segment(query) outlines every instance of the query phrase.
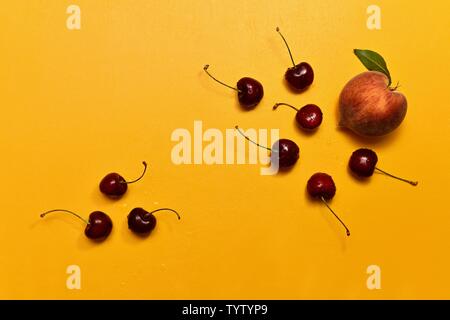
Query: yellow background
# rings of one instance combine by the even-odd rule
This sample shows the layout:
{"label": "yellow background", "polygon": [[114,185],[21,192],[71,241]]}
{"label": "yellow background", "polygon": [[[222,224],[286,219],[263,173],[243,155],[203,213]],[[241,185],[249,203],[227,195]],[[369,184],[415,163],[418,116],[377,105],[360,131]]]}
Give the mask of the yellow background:
{"label": "yellow background", "polygon": [[[257,299],[350,298],[450,298],[449,171],[450,96],[448,87],[449,69],[449,1],[275,1],[271,0],[245,1],[144,1],[114,0],[40,1],[4,1],[0,6],[0,59],[1,149],[0,298],[65,298],[188,299],[253,298]],[[301,148],[301,159],[291,172],[273,177],[259,175],[259,165],[175,166],[171,161],[171,132],[177,128],[193,129],[193,120],[202,120],[204,128],[232,128],[236,123],[245,128],[280,128],[281,136],[295,140]],[[352,53],[352,48],[368,48],[380,52],[386,59],[395,83],[399,80],[409,103],[408,115],[399,129],[385,138],[368,141],[336,129],[336,105],[340,90],[349,79],[365,69]],[[421,182],[416,188],[377,174],[364,184],[351,177],[346,168],[351,151],[364,145],[378,152],[380,168]],[[92,210],[103,210],[112,216],[115,228],[105,243],[95,245],[83,236],[84,224],[70,216],[56,215],[41,221],[39,212],[58,207],[74,210],[87,217]],[[234,93],[208,79],[201,68],[209,62],[213,74],[232,85],[242,76],[253,76],[263,83],[266,94],[260,106],[248,113],[238,107]],[[309,200],[305,193],[306,180],[317,170],[330,173],[338,186],[332,205],[350,227],[353,236],[346,238],[343,230],[323,205]],[[309,91],[296,96],[287,90],[282,77],[291,60],[274,28],[279,25],[290,43],[296,61],[309,61],[317,76]],[[126,215],[135,205],[151,209],[167,206],[181,211],[181,222],[170,213],[158,213],[158,227],[148,239],[140,239],[127,230]],[[305,135],[293,125],[294,113],[286,108],[273,113],[271,107],[277,100],[295,104],[317,103],[324,112],[324,123],[314,135]],[[140,183],[131,185],[124,199],[115,202],[104,198],[98,190],[98,183],[105,174],[114,170],[131,179],[140,173],[142,159],[149,163],[149,173]],[[73,2],[81,7],[82,29],[74,32],[66,29],[66,8]],[[377,3],[382,9],[382,31],[371,31],[366,28],[366,8]],[[382,290],[369,291],[366,286],[366,267],[372,264],[381,266]],[[67,265],[79,265],[82,273],[82,290],[66,289]]]}

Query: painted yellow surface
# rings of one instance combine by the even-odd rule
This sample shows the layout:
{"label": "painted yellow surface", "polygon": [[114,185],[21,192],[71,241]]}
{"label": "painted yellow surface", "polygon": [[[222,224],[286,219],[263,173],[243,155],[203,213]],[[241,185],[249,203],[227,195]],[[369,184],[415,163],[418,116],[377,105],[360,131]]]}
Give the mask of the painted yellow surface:
{"label": "painted yellow surface", "polygon": [[[202,299],[231,298],[277,299],[330,298],[351,299],[450,298],[450,214],[447,204],[449,188],[450,98],[449,89],[449,1],[289,1],[137,1],[119,0],[31,1],[4,1],[0,6],[0,61],[1,149],[0,298],[84,299],[101,298],[150,299]],[[195,119],[203,121],[203,127],[224,130],[237,124],[246,128],[279,128],[281,136],[295,140],[301,148],[300,161],[290,173],[273,176],[259,176],[259,165],[173,165],[171,133],[179,127],[192,131]],[[399,129],[389,136],[371,142],[337,129],[336,105],[340,90],[349,79],[365,69],[352,53],[352,48],[369,48],[385,56],[395,83],[399,80],[409,103],[408,115]],[[364,146],[377,150],[380,168],[421,182],[416,188],[377,174],[364,184],[351,177],[346,168],[351,151]],[[114,221],[113,233],[103,244],[94,244],[84,237],[82,222],[61,214],[40,220],[39,212],[59,207],[74,210],[87,217],[92,210],[106,211]],[[266,93],[261,105],[249,113],[238,108],[235,93],[209,80],[201,68],[208,62],[216,76],[233,84],[242,76],[252,76],[263,82]],[[309,200],[305,193],[306,180],[316,171],[329,172],[337,183],[337,193],[331,204],[351,228],[352,236],[347,239],[342,229],[322,204]],[[296,61],[309,61],[316,73],[315,82],[307,92],[297,95],[288,91],[282,77],[290,62],[285,48],[274,28],[279,26],[290,43]],[[159,212],[157,228],[149,238],[141,239],[128,232],[126,221],[127,212],[139,205],[151,210],[165,205],[180,211],[183,220],[179,221],[170,213]],[[324,111],[324,122],[316,134],[306,135],[294,126],[294,113],[287,109],[272,112],[272,106],[277,100],[295,104],[317,103]],[[142,159],[149,163],[149,174],[139,183],[131,186],[123,199],[111,202],[99,193],[98,184],[103,175],[114,170],[131,179],[140,173]],[[73,2],[81,8],[81,30],[66,29],[67,8]],[[382,30],[368,30],[366,8],[372,4],[380,5]],[[372,264],[381,267],[381,290],[368,290],[366,268]],[[68,290],[66,267],[77,264],[81,270],[81,290]]]}

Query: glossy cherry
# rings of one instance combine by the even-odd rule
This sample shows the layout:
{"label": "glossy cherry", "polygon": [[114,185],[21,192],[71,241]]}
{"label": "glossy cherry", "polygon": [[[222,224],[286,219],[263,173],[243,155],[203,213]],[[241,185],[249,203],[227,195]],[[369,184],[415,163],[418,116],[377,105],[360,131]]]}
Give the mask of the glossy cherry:
{"label": "glossy cherry", "polygon": [[271,157],[272,161],[278,161],[279,167],[282,168],[288,168],[292,166],[296,163],[299,158],[300,151],[298,145],[294,141],[287,139],[280,139],[273,144],[272,149],[261,145],[253,141],[241,131],[239,127],[235,126],[236,130],[249,141],[254,144],[260,147],[271,151]]}
{"label": "glossy cherry", "polygon": [[236,91],[238,95],[238,100],[241,106],[247,109],[251,109],[258,105],[262,99],[264,95],[263,87],[261,83],[254,79],[249,77],[244,77],[239,80],[236,87],[233,87],[224,83],[225,82],[220,81],[210,74],[208,70],[209,65],[205,65],[204,70],[208,75],[210,77],[217,82],[227,87]]}
{"label": "glossy cherry", "polygon": [[322,124],[323,117],[321,109],[316,105],[312,104],[308,104],[304,106],[300,109],[298,109],[291,105],[286,103],[277,103],[273,106],[273,110],[276,110],[280,106],[286,106],[291,108],[297,111],[296,116],[296,121],[299,126],[304,129],[309,130],[313,130],[320,126],[321,122]]}
{"label": "glossy cherry", "polygon": [[285,78],[291,88],[298,91],[302,91],[308,88],[312,83],[314,79],[314,72],[312,68],[308,63],[304,62],[297,64],[294,61],[291,51],[287,42],[283,35],[277,26],[276,30],[280,35],[284,42],[288,50],[293,66],[293,67],[288,68],[285,74]]}
{"label": "glossy cherry", "polygon": [[334,182],[331,176],[325,173],[318,172],[311,176],[307,183],[307,191],[311,197],[321,200],[338,220],[343,226],[346,230],[347,236],[350,236],[350,231],[344,223],[331,208],[328,204],[326,200],[331,200],[334,196],[336,192],[336,187]]}
{"label": "glossy cherry", "polygon": [[103,240],[107,238],[111,232],[113,226],[111,218],[105,213],[100,211],[96,211],[92,212],[89,216],[89,220],[84,219],[79,215],[71,211],[63,209],[55,209],[42,213],[39,217],[44,218],[47,214],[57,212],[63,212],[71,214],[82,220],[82,221],[86,223],[85,234],[89,239],[96,240]]}
{"label": "glossy cherry", "polygon": [[157,220],[153,214],[159,211],[169,211],[174,212],[180,220],[180,215],[175,210],[168,208],[162,208],[149,212],[142,208],[135,208],[128,214],[128,225],[129,229],[136,233],[141,234],[147,234],[151,232],[155,228]]}
{"label": "glossy cherry", "polygon": [[126,181],[122,176],[117,173],[110,173],[105,176],[101,181],[99,187],[101,192],[108,196],[117,198],[121,196],[127,192],[128,185],[136,182],[142,179],[145,174],[147,167],[147,162],[143,161],[144,169],[140,177],[132,181]]}
{"label": "glossy cherry", "polygon": [[349,160],[349,167],[351,171],[359,177],[363,178],[372,176],[375,170],[381,173],[398,180],[405,182],[414,186],[417,186],[418,182],[414,181],[407,180],[393,175],[382,170],[376,167],[378,160],[377,154],[371,149],[362,148],[353,152]]}

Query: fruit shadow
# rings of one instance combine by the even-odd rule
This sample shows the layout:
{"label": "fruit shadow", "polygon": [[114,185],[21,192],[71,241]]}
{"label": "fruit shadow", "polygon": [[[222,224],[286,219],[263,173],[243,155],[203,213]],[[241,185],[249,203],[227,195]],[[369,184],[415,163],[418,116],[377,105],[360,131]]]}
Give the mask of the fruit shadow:
{"label": "fruit shadow", "polygon": [[370,178],[364,177],[360,177],[353,173],[348,165],[347,166],[347,172],[350,177],[355,181],[360,184],[365,185],[369,184],[370,182]]}
{"label": "fruit shadow", "polygon": [[114,235],[114,225],[113,228],[109,236],[105,238],[99,239],[91,239],[87,238],[84,232],[84,229],[81,230],[80,235],[78,238],[77,243],[78,248],[84,250],[91,250],[100,246],[109,241]]}
{"label": "fruit shadow", "polygon": [[95,189],[94,187],[91,194],[92,200],[100,206],[105,206],[114,204],[118,202],[119,200],[122,201],[126,202],[128,196],[129,190],[123,195],[118,197],[112,196],[108,196],[100,192],[100,191],[97,186]]}
{"label": "fruit shadow", "polygon": [[[337,220],[323,203],[319,200],[314,199],[308,194],[306,187],[304,190],[304,196],[310,204],[315,205],[322,206],[325,211],[323,212],[322,216],[330,228],[334,232],[340,243],[342,251],[346,251],[347,247],[347,238],[350,238],[346,234],[343,228]],[[332,207],[332,200],[329,200],[328,203]],[[326,214],[330,215],[327,218]],[[349,231],[352,232],[352,230]]]}
{"label": "fruit shadow", "polygon": [[244,113],[249,112],[253,110],[260,104],[262,103],[262,101],[258,103],[258,105],[252,107],[245,107],[241,105],[237,97],[237,93],[236,95],[235,102],[234,101],[235,107],[235,108]]}
{"label": "fruit shadow", "polygon": [[279,168],[277,174],[274,176],[283,176],[288,174],[293,171],[293,169],[295,165],[292,166],[284,168]]}
{"label": "fruit shadow", "polygon": [[314,87],[314,82],[309,86],[305,88],[300,90],[301,89],[296,89],[289,85],[289,84],[283,76],[283,77],[282,81],[285,88],[292,94],[301,94]]}
{"label": "fruit shadow", "polygon": [[123,219],[121,227],[121,235],[124,240],[128,243],[132,245],[135,245],[141,243],[145,240],[152,237],[156,231],[157,225],[153,231],[152,232],[143,234],[139,234],[131,231],[128,226],[128,221],[125,219]]}
{"label": "fruit shadow", "polygon": [[309,138],[314,136],[318,130],[320,126],[317,128],[310,130],[302,128],[297,122],[294,116],[293,124],[298,132],[303,136]]}
{"label": "fruit shadow", "polygon": [[340,118],[339,111],[339,100],[337,100],[335,104],[335,120],[338,125],[336,127],[336,131],[343,132],[345,137],[352,143],[356,146],[369,146],[382,148],[383,147],[388,147],[395,140],[399,138],[397,137],[401,134],[402,126],[398,127],[392,132],[386,135],[377,137],[367,137],[361,136],[355,133],[349,129],[339,125]]}
{"label": "fruit shadow", "polygon": [[[283,176],[289,174],[293,171],[294,167],[298,166],[300,161],[300,159],[298,159],[296,163],[294,165],[287,167],[279,167],[277,173],[272,176]],[[268,168],[270,164],[266,166]]]}

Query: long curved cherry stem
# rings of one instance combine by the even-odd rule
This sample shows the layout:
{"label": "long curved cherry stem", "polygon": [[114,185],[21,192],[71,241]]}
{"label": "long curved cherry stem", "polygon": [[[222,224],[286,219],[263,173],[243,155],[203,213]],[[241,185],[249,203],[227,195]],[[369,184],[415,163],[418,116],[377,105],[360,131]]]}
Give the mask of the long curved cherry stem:
{"label": "long curved cherry stem", "polygon": [[408,180],[395,176],[380,169],[376,167],[375,169],[384,174],[395,179],[405,182],[414,186],[416,186],[418,185],[418,181],[412,181]]}
{"label": "long curved cherry stem", "polygon": [[203,69],[204,69],[204,70],[208,75],[210,77],[217,82],[227,87],[236,91],[240,92],[240,90],[225,83],[217,79],[213,76],[210,74],[208,70],[209,66],[210,65],[206,64]]}
{"label": "long curved cherry stem", "polygon": [[280,106],[286,106],[291,108],[297,111],[297,112],[300,110],[291,105],[286,103],[277,103],[273,106],[273,110],[275,110]]}
{"label": "long curved cherry stem", "polygon": [[258,146],[259,147],[266,149],[270,151],[271,151],[273,150],[265,146],[258,144],[260,143],[255,142],[252,140],[242,132],[238,126],[236,124],[235,128],[245,139],[254,144]]}
{"label": "long curved cherry stem", "polygon": [[350,232],[349,230],[345,224],[332,209],[328,204],[324,198],[322,197],[320,198],[322,201],[333,214],[344,227],[346,230],[346,235],[349,236],[350,236]]}
{"label": "long curved cherry stem", "polygon": [[276,30],[279,34],[283,40],[288,50],[289,54],[290,57],[294,67],[296,66],[295,62],[292,55],[290,48],[284,36],[283,35],[280,31],[279,27],[277,27]]}
{"label": "long curved cherry stem", "polygon": [[47,214],[55,212],[65,212],[71,214],[75,216],[84,222],[89,225],[90,224],[89,221],[79,215],[78,214],[68,210],[62,209],[52,209],[54,210],[47,211],[41,214],[40,215],[41,218],[44,218]]}
{"label": "long curved cherry stem", "polygon": [[150,215],[159,211],[169,211],[174,212],[177,216],[179,221],[181,218],[178,212],[172,209],[168,208],[159,208],[161,209],[157,209],[149,213],[149,215]]}
{"label": "long curved cherry stem", "polygon": [[130,184],[131,184],[136,182],[142,179],[146,172],[147,168],[147,164],[144,160],[142,163],[144,167],[144,169],[141,175],[137,179],[130,181],[125,181],[121,183]]}

